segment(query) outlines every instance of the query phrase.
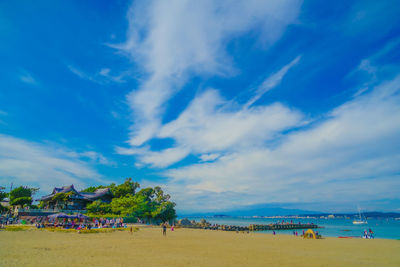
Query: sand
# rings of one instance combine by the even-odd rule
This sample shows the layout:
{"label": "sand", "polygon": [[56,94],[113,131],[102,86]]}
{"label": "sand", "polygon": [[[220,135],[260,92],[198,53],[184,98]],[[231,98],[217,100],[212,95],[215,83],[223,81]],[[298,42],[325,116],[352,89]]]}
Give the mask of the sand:
{"label": "sand", "polygon": [[136,233],[122,232],[91,234],[64,233],[35,230],[19,232],[0,231],[0,266],[400,266],[400,241],[377,239],[373,240],[328,238],[320,240],[307,240],[300,237],[254,233],[247,234],[231,232],[189,229],[177,229],[173,232],[168,230],[167,236],[163,237],[160,228],[142,228]]}

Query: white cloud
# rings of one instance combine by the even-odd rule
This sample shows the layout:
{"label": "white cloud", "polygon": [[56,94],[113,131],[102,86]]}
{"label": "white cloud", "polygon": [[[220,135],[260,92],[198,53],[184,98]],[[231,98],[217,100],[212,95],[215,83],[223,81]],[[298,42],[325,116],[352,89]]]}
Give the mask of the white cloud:
{"label": "white cloud", "polygon": [[103,165],[116,165],[116,163],[110,160],[100,153],[93,151],[85,151],[77,154],[79,155],[77,156],[91,159],[92,161]]}
{"label": "white cloud", "polygon": [[111,75],[111,69],[107,68],[103,68],[97,73],[93,74],[89,74],[79,69],[72,65],[67,65],[67,68],[73,73],[82,79],[90,81],[99,84],[105,84],[110,82],[121,83],[125,82],[124,78],[125,78],[131,73],[129,72],[122,72],[121,74],[117,75]]}
{"label": "white cloud", "polygon": [[31,73],[26,72],[28,71],[23,71],[23,72],[19,77],[19,78],[21,81],[30,85],[37,85],[38,83]]}
{"label": "white cloud", "polygon": [[220,154],[216,153],[212,153],[210,154],[204,154],[200,155],[200,157],[198,158],[202,159],[200,160],[204,162],[209,161],[213,161],[220,157]]}
{"label": "white cloud", "polygon": [[201,1],[135,1],[128,14],[129,26],[126,43],[121,45],[112,45],[130,55],[145,71],[148,76],[141,85],[140,89],[133,92],[128,96],[128,100],[134,112],[135,123],[132,129],[130,143],[135,146],[141,145],[155,135],[160,127],[163,105],[183,84],[189,75],[196,74],[230,75],[236,70],[225,50],[229,41],[253,29],[258,29],[259,39],[268,44],[274,43],[281,35],[288,24],[295,22],[302,2],[298,0],[276,1],[247,0],[233,1],[224,0],[220,1],[205,0]]}
{"label": "white cloud", "polygon": [[271,75],[263,81],[259,87],[257,89],[255,96],[254,96],[246,103],[245,107],[251,106],[254,103],[259,99],[261,98],[261,96],[278,85],[289,70],[300,61],[301,57],[302,56],[298,56],[294,59],[288,64],[283,67],[277,72]]}
{"label": "white cloud", "polygon": [[297,126],[304,125],[302,114],[295,110],[292,110],[278,103],[276,103],[266,106],[260,106],[248,108],[241,108],[222,98],[216,90],[209,89],[196,97],[184,111],[180,114],[178,118],[162,126],[154,135],[159,138],[171,138],[176,142],[175,146],[158,152],[152,151],[148,148],[118,148],[116,153],[127,155],[135,155],[137,160],[141,163],[150,165],[154,167],[166,167],[183,159],[190,154],[199,155],[200,159],[204,161],[214,160],[218,157],[220,152],[233,151],[238,151],[244,149],[254,149],[279,136],[281,131]]}
{"label": "white cloud", "polygon": [[100,70],[99,73],[100,75],[104,76],[108,76],[111,70],[108,68],[104,68]]}
{"label": "white cloud", "polygon": [[0,134],[0,184],[6,185],[12,182],[16,185],[30,185],[39,186],[43,193],[49,192],[54,186],[59,186],[73,184],[81,188],[86,185],[86,181],[99,181],[103,179],[92,166],[81,159],[82,157],[93,156],[93,154],[79,155],[79,153],[65,149],[43,144],[32,142],[9,136]]}
{"label": "white cloud", "polygon": [[129,149],[117,147],[117,153],[124,155],[137,155],[137,158],[140,162],[135,165],[138,167],[143,167],[145,164],[158,168],[166,167],[185,158],[189,153],[190,151],[182,147],[175,147],[166,149],[158,152],[152,151],[148,148],[138,148],[140,149],[133,148]]}
{"label": "white cloud", "polygon": [[[400,179],[395,174],[400,172],[400,106],[400,75],[389,82],[385,82],[374,88],[374,90],[340,106],[327,115],[327,118],[311,127],[288,134],[277,147],[260,146],[254,149],[245,148],[225,155],[214,162],[197,164],[166,171],[166,175],[171,178],[169,189],[176,197],[181,209],[209,207],[214,199],[219,199],[226,194],[231,196],[231,202],[221,203],[220,207],[231,207],[235,205],[274,202],[307,202],[340,200],[355,203],[359,201],[384,198],[397,198],[400,192]],[[203,197],[208,196],[211,202]]]}
{"label": "white cloud", "polygon": [[187,147],[191,149],[192,153],[205,153],[229,150],[238,150],[244,147],[249,148],[260,145],[264,142],[272,139],[281,131],[300,124],[302,118],[301,114],[278,103],[267,106],[261,106],[248,109],[240,109],[229,106],[229,102],[221,98],[218,92],[214,90],[208,90],[194,99],[185,111],[183,111],[177,119],[164,125],[159,132],[158,137],[163,138],[173,138],[179,145]]}

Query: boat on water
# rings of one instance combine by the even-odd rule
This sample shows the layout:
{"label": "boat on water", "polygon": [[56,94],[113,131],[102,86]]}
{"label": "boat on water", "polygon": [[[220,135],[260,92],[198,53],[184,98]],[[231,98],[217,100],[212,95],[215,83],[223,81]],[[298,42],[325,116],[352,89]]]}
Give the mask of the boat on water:
{"label": "boat on water", "polygon": [[368,223],[365,217],[361,215],[360,209],[358,209],[359,213],[359,215],[358,219],[353,220],[352,224],[353,223],[355,225],[361,225],[368,224]]}

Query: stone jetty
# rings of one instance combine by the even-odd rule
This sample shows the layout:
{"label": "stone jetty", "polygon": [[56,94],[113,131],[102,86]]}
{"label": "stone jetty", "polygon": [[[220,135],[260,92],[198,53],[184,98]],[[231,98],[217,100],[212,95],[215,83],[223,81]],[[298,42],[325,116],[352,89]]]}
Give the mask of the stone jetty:
{"label": "stone jetty", "polygon": [[203,219],[199,222],[194,221],[190,221],[187,219],[183,219],[177,222],[177,226],[184,228],[203,229],[211,230],[232,231],[243,232],[257,231],[280,230],[308,229],[313,228],[319,228],[318,225],[310,223],[305,224],[301,223],[284,223],[264,224],[266,225],[258,224],[252,224],[248,226],[223,225],[216,224],[212,224],[208,222]]}

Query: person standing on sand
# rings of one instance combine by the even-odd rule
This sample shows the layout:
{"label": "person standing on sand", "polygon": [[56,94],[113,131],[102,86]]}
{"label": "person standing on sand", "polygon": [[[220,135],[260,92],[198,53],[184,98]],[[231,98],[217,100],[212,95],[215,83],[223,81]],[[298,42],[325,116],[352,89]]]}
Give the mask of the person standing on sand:
{"label": "person standing on sand", "polygon": [[166,224],[164,223],[162,227],[163,229],[163,236],[166,236]]}

